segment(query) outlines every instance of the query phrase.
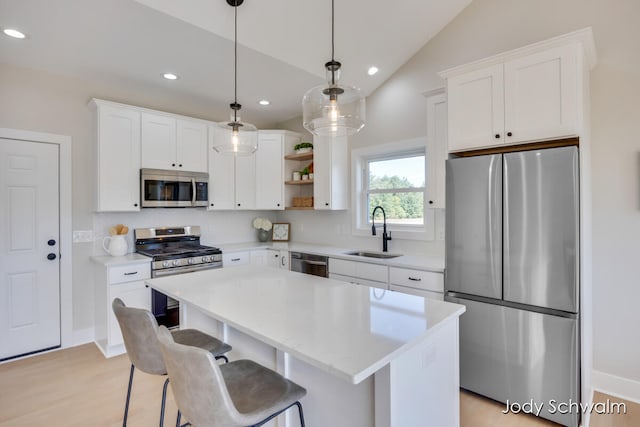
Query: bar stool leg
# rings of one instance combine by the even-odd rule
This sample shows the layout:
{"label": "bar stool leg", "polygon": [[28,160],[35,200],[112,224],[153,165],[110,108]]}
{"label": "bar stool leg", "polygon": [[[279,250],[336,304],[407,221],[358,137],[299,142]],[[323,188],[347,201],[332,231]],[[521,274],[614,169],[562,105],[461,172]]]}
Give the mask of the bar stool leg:
{"label": "bar stool leg", "polygon": [[300,402],[295,402],[295,405],[297,405],[299,414],[300,421],[301,427],[305,427],[305,424],[304,419],[302,406]]}
{"label": "bar stool leg", "polygon": [[131,364],[129,381],[124,413],[123,422],[123,427],[126,427],[127,422],[129,405],[131,393],[133,377],[135,368],[133,364]]}
{"label": "bar stool leg", "polygon": [[162,400],[160,418],[160,422],[158,426],[163,427],[166,399],[167,389],[169,382],[169,378],[167,378],[164,383],[163,390]]}

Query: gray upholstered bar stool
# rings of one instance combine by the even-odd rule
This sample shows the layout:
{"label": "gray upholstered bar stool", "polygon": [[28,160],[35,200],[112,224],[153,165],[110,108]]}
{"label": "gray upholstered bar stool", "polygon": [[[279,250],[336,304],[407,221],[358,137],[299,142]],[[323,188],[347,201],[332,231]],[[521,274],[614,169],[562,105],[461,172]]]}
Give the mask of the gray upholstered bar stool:
{"label": "gray upholstered bar stool", "polygon": [[295,405],[298,409],[301,426],[305,427],[302,407],[299,401],[306,393],[305,389],[275,372],[249,360],[238,360],[222,365],[216,364],[211,354],[198,348],[185,346],[175,342],[170,332],[162,325],[158,330],[158,339],[172,387],[174,397],[179,409],[193,426],[201,427],[214,426],[237,427],[260,426]]}
{"label": "gray upholstered bar stool", "polygon": [[[116,318],[120,326],[124,342],[131,364],[130,374],[122,427],[126,427],[133,378],[135,367],[148,374],[161,375],[167,374],[157,337],[158,324],[154,316],[148,310],[126,307],[122,300],[116,297],[111,304]],[[223,359],[228,362],[224,354],[231,350],[231,346],[209,335],[195,329],[174,330],[170,334],[175,341],[187,346],[196,347],[218,359]],[[159,427],[163,426],[167,387],[169,378],[164,383]]]}

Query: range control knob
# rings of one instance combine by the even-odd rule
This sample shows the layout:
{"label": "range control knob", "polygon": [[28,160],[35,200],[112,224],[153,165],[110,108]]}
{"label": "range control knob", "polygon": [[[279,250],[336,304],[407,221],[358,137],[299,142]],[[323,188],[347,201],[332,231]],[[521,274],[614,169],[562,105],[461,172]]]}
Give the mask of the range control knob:
{"label": "range control knob", "polygon": [[202,258],[202,262],[205,263],[210,261],[209,257],[205,256],[203,257]]}
{"label": "range control knob", "polygon": [[187,264],[192,264],[196,261],[192,258],[189,258],[187,262],[189,263]]}
{"label": "range control knob", "polygon": [[173,266],[178,266],[180,263],[180,261],[176,259],[177,260],[173,260],[172,263]]}
{"label": "range control knob", "polygon": [[163,261],[162,264],[163,267],[168,267],[170,266],[170,262],[168,261]]}

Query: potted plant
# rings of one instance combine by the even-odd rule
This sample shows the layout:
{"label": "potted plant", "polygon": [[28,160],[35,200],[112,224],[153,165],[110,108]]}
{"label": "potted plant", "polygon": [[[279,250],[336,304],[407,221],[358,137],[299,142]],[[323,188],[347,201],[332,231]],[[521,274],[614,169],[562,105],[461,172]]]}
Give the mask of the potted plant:
{"label": "potted plant", "polygon": [[309,142],[302,142],[300,143],[295,145],[294,148],[296,154],[305,153],[311,152],[313,149],[313,144]]}
{"label": "potted plant", "polygon": [[300,171],[300,173],[302,176],[302,180],[308,180],[309,178],[309,171],[308,167],[305,167],[304,169]]}

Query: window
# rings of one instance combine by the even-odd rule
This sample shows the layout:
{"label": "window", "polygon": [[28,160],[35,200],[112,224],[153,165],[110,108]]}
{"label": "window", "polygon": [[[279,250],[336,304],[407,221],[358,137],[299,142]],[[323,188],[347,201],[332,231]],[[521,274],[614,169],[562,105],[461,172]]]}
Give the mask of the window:
{"label": "window", "polygon": [[[427,159],[428,155],[424,138],[356,149],[352,153],[352,162],[354,193],[353,233],[360,235],[371,235],[372,213],[376,206],[382,206],[385,210],[388,229],[394,232],[395,237],[407,239],[432,240],[434,233],[434,217],[432,209],[426,209],[427,192],[428,188]],[[382,213],[378,210],[375,217],[376,227],[382,226]]]}
{"label": "window", "polygon": [[[388,157],[366,159],[364,196],[366,197],[368,223],[371,222],[372,210],[377,206],[382,206],[385,210],[387,224],[416,225],[424,225],[425,162],[425,152],[422,150],[418,152]],[[376,214],[381,216],[379,210]]]}

